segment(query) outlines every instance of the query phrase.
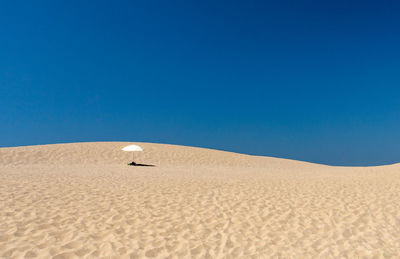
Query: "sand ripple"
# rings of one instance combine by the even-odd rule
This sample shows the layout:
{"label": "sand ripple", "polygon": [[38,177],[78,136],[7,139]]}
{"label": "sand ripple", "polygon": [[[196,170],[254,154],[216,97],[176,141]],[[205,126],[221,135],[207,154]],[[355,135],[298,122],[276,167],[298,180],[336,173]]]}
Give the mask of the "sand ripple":
{"label": "sand ripple", "polygon": [[229,166],[229,162],[218,166],[218,156],[209,165],[197,166],[173,166],[173,160],[164,162],[169,165],[164,167],[134,168],[119,164],[84,164],[58,165],[41,163],[28,165],[8,164],[0,166],[0,258],[163,258],[373,258],[398,258],[400,254],[400,166],[392,166],[365,168],[338,168],[315,165],[291,163],[281,166],[282,161],[270,165],[266,162],[257,167],[255,161],[248,161],[253,167]]}

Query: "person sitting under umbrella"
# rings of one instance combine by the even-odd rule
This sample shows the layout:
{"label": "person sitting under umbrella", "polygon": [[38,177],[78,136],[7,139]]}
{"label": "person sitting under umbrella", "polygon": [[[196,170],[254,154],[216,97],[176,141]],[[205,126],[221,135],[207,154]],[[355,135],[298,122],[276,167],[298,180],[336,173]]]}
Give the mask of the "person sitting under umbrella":
{"label": "person sitting under umbrella", "polygon": [[122,147],[122,151],[125,151],[132,152],[133,156],[132,154],[132,162],[127,165],[130,165],[134,166],[138,165],[138,164],[134,162],[134,152],[139,152],[143,151],[143,148],[139,147],[141,146],[133,145],[129,145],[127,146],[123,148]]}

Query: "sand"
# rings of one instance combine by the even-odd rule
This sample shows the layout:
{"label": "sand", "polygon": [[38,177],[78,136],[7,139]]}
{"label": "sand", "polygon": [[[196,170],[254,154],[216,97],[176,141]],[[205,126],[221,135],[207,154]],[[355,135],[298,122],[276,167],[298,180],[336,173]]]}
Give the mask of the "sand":
{"label": "sand", "polygon": [[[143,143],[105,142],[101,143],[78,143],[8,148],[0,148],[0,258],[197,258],[400,258],[400,165],[374,167],[334,167],[282,159],[252,156],[214,150],[170,145]],[[145,148],[145,152],[137,154],[137,162],[155,165],[154,167],[129,167],[131,154],[119,150],[129,144],[137,144]]]}

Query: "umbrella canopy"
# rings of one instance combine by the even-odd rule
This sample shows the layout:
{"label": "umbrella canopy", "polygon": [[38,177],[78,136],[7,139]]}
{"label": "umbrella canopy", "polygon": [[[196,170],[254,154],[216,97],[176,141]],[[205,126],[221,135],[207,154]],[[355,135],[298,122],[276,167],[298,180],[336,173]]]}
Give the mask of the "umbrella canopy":
{"label": "umbrella canopy", "polygon": [[129,145],[121,149],[124,151],[143,151],[143,148],[139,147],[141,146],[133,145]]}

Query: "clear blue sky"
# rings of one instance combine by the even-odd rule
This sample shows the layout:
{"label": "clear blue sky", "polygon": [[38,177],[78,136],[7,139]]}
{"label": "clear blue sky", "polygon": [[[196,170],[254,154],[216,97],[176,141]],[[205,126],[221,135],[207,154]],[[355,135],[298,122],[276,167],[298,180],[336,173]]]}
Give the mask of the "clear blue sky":
{"label": "clear blue sky", "polygon": [[244,153],[280,157],[336,165],[373,165],[400,162],[400,1],[152,1],[3,1],[0,6],[0,147],[10,146],[87,141],[138,141],[167,143],[214,148]]}

